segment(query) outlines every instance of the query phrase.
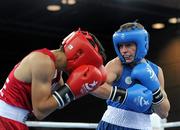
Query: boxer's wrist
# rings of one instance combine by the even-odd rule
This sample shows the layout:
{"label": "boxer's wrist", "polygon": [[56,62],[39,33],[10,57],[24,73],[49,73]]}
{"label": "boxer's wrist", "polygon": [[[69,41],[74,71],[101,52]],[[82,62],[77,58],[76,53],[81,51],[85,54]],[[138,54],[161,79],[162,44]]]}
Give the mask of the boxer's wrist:
{"label": "boxer's wrist", "polygon": [[159,104],[163,101],[164,97],[164,96],[160,88],[154,92],[153,93],[153,103],[154,105]]}
{"label": "boxer's wrist", "polygon": [[126,95],[126,90],[119,88],[118,89],[116,85],[115,88],[114,86],[111,90],[111,93],[109,97],[109,100],[117,102],[115,101],[117,101],[121,103],[123,103],[125,99]]}
{"label": "boxer's wrist", "polygon": [[53,92],[53,96],[56,100],[58,104],[58,108],[62,108],[68,104],[72,101],[74,100],[74,96],[69,87],[66,83],[65,85],[61,86],[58,90]]}

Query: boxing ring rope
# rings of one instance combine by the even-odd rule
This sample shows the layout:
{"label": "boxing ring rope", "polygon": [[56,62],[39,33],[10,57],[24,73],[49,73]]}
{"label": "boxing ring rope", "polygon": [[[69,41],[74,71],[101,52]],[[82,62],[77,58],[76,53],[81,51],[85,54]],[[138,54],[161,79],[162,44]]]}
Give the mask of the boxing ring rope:
{"label": "boxing ring rope", "polygon": [[[51,128],[76,128],[91,129],[96,129],[96,128],[98,124],[96,123],[83,123],[67,122],[49,122],[33,121],[27,121],[26,124],[30,127],[36,127]],[[176,121],[178,122],[169,122],[160,124],[159,129],[156,125],[155,129],[157,130],[160,130],[164,128],[180,127],[180,121]]]}
{"label": "boxing ring rope", "polygon": [[48,122],[32,121],[27,121],[26,124],[30,127],[36,127],[51,128],[78,128],[91,129],[95,129],[97,127],[97,123],[83,123],[67,122]]}
{"label": "boxing ring rope", "polygon": [[170,122],[162,124],[162,127],[165,128],[180,127],[180,121],[176,121],[178,122]]}
{"label": "boxing ring rope", "polygon": [[[96,129],[98,124],[96,123],[88,123],[72,122],[48,122],[42,121],[44,122],[38,121],[26,121],[27,126],[31,127],[35,127],[52,128],[73,128],[71,129],[75,128],[88,129]],[[164,128],[179,127],[180,127],[180,121],[174,122],[167,122],[167,120],[165,119],[161,119],[158,115],[153,113],[150,117],[152,128],[153,126],[153,130],[164,130]]]}

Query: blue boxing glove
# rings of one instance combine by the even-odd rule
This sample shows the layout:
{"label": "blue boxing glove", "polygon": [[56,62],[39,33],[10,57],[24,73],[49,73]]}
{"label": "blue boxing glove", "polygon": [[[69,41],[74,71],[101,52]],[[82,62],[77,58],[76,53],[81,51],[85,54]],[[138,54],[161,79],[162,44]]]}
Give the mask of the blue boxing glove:
{"label": "blue boxing glove", "polygon": [[141,63],[137,65],[133,68],[131,75],[132,80],[138,80],[142,85],[146,87],[150,90],[152,91],[153,95],[153,104],[159,104],[163,99],[163,95],[160,88],[160,83],[158,79],[158,78],[155,73],[151,67],[148,63]]}
{"label": "blue boxing glove", "polygon": [[145,87],[139,84],[136,84],[131,87],[127,89],[126,90],[121,88],[117,88],[117,86],[114,87],[112,91],[109,99],[112,101],[117,102],[118,102],[137,112],[144,112],[146,111],[151,107],[153,98],[152,96],[152,92]]}

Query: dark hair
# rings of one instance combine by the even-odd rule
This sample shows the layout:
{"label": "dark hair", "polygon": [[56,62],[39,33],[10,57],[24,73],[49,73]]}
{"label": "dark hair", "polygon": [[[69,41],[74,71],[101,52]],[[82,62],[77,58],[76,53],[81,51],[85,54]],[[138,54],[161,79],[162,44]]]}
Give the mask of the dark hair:
{"label": "dark hair", "polygon": [[129,22],[127,23],[126,23],[120,26],[120,27],[118,31],[119,32],[124,32],[131,31],[137,29],[144,29],[144,26],[142,24],[135,22]]}
{"label": "dark hair", "polygon": [[95,43],[98,47],[98,51],[99,53],[102,57],[104,61],[106,61],[106,57],[107,59],[105,52],[105,50],[100,42],[95,36],[94,34],[90,33],[88,33],[92,36],[93,40],[87,39],[91,44],[94,48],[95,47]]}

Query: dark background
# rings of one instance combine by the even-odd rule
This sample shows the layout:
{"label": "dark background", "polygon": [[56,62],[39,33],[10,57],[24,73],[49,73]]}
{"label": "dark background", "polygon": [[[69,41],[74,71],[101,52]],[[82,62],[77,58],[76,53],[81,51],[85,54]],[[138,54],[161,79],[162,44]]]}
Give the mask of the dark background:
{"label": "dark background", "polygon": [[[115,54],[113,49],[112,38],[112,34],[118,29],[121,24],[137,20],[142,23],[150,34],[150,49],[147,58],[162,67],[164,71],[166,92],[167,92],[171,104],[171,108],[168,119],[168,122],[180,120],[180,103],[178,100],[180,97],[180,32],[180,23],[176,24],[172,24],[168,23],[168,19],[172,17],[180,17],[180,0],[101,0],[77,0],[76,5],[63,5],[60,0],[6,0],[0,2],[0,79],[0,86],[2,86],[9,72],[15,64],[31,51],[35,49],[44,48],[54,49],[58,47],[63,38],[73,31],[81,27],[82,30],[87,30],[96,35],[103,45],[106,51],[108,61],[117,55]],[[61,110],[58,110],[47,117],[44,121],[81,122],[97,123],[101,118],[106,108],[105,101],[89,95],[73,102],[65,108]],[[46,6],[50,4],[59,4],[63,8],[58,12],[50,12],[46,10]],[[165,23],[166,27],[160,30],[152,30],[151,25],[156,22],[161,22]],[[172,130],[180,129],[178,128],[172,128]]]}

